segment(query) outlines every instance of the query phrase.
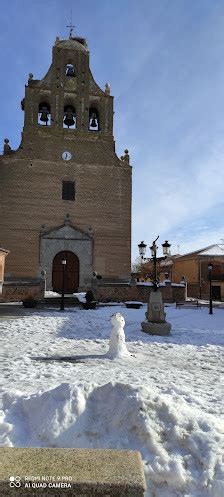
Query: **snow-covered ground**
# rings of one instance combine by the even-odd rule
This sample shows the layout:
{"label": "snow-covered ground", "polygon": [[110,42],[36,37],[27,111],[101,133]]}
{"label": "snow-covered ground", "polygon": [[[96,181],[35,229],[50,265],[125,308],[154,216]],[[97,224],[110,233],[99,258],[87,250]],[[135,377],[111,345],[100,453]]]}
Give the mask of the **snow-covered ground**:
{"label": "snow-covered ground", "polygon": [[[2,365],[3,386],[1,431],[2,445],[15,446],[64,447],[105,447],[141,450],[148,486],[147,497],[224,497],[224,469],[223,465],[224,449],[223,394],[221,387],[222,365],[222,347],[224,343],[224,310],[215,308],[213,316],[208,314],[208,308],[196,309],[177,309],[173,306],[166,307],[167,318],[172,324],[172,335],[168,337],[153,337],[143,333],[140,324],[144,317],[146,306],[138,310],[119,307],[101,307],[95,310],[74,309],[63,312],[55,310],[27,310],[24,317],[1,322],[0,326],[3,356]],[[106,356],[111,328],[110,317],[113,312],[121,312],[126,321],[125,331],[128,350],[132,355],[124,359],[111,360]]]}

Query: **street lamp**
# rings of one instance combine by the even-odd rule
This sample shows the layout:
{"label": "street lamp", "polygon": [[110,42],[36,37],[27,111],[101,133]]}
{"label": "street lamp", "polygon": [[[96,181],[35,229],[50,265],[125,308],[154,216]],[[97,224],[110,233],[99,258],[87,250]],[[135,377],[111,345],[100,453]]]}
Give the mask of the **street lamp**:
{"label": "street lamp", "polygon": [[166,257],[172,254],[170,252],[171,243],[170,245],[167,239],[162,245],[163,251],[163,255]]}
{"label": "street lamp", "polygon": [[138,244],[139,252],[139,253],[142,259],[144,259],[145,253],[146,253],[146,249],[147,245],[143,242],[145,241],[141,241],[139,245]]}
{"label": "street lamp", "polygon": [[[153,276],[152,281],[153,291],[149,291],[149,298],[147,307],[147,311],[145,314],[146,320],[141,323],[142,331],[149,334],[154,335],[166,336],[170,334],[171,327],[170,323],[166,322],[166,314],[164,311],[164,305],[162,299],[162,293],[158,290],[159,284],[157,266],[158,259],[157,258],[157,252],[158,248],[156,244],[159,236],[152,242],[150,249],[151,253],[151,258],[145,258],[146,249],[147,245],[142,240],[138,246],[140,255],[143,260],[150,260],[153,264]],[[167,240],[162,244],[164,259],[170,254],[170,248],[171,246]]]}
{"label": "street lamp", "polygon": [[209,294],[210,292],[209,299],[209,314],[213,314],[213,310],[212,295],[212,272],[213,266],[211,262],[208,264],[209,278]]}
{"label": "street lamp", "polygon": [[61,261],[63,270],[62,275],[62,287],[61,304],[60,309],[63,310],[64,310],[64,301],[65,285],[65,271],[67,262],[66,259],[64,259]]}
{"label": "street lamp", "polygon": [[[157,263],[158,259],[157,258],[157,254],[158,246],[156,245],[157,239],[158,241],[159,235],[153,242],[151,247],[150,248],[151,254],[151,258],[147,258],[145,257],[146,249],[147,245],[142,240],[138,246],[139,250],[139,253],[143,261],[144,260],[151,260],[153,263],[154,268],[153,273],[153,290],[157,292],[158,286],[158,280]],[[167,239],[162,245],[164,258],[170,255],[170,251],[171,243],[170,245]]]}

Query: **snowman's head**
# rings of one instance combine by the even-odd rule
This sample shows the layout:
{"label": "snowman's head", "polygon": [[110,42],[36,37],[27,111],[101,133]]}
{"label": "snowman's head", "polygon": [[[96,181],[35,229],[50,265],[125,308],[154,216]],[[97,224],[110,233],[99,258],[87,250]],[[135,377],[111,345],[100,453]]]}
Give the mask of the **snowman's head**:
{"label": "snowman's head", "polygon": [[121,327],[123,328],[125,324],[125,321],[123,316],[119,313],[114,313],[111,317],[111,322],[114,327]]}

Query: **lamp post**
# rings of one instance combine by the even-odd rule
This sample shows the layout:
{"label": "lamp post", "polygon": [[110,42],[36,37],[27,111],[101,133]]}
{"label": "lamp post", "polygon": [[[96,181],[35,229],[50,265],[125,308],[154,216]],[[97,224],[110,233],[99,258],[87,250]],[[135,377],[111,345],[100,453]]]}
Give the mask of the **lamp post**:
{"label": "lamp post", "polygon": [[153,261],[154,270],[153,271],[153,290],[156,291],[157,291],[158,287],[158,283],[157,268],[157,252],[158,248],[156,244],[157,239],[158,241],[159,235],[153,242],[151,247],[150,248],[152,261]]}
{"label": "lamp post", "polygon": [[60,310],[64,310],[64,295],[65,291],[64,293],[65,287],[65,271],[67,262],[66,259],[64,259],[60,262],[62,262],[62,266],[63,270],[62,275],[62,288],[61,303]]}
{"label": "lamp post", "polygon": [[[158,290],[159,284],[157,265],[158,260],[157,256],[157,252],[158,248],[156,244],[159,237],[159,235],[153,242],[150,248],[151,252],[151,258],[145,258],[146,249],[147,245],[142,241],[138,246],[140,255],[142,260],[150,260],[153,264],[153,275],[152,279],[153,287],[153,291],[150,291],[148,303],[147,307],[147,311],[145,314],[147,320],[141,323],[142,331],[148,333],[152,335],[158,335],[165,336],[170,334],[171,324],[166,321],[166,314],[164,311],[164,305],[162,299],[162,293]],[[166,240],[162,245],[164,258],[170,255],[170,243]]]}
{"label": "lamp post", "polygon": [[[158,280],[157,261],[158,263],[157,255],[158,245],[157,247],[156,243],[159,237],[159,234],[158,237],[152,242],[152,246],[150,248],[151,254],[151,258],[147,258],[145,257],[147,245],[142,240],[138,246],[140,255],[142,260],[151,260],[153,263],[153,290],[157,292],[158,286]],[[170,255],[170,251],[171,243],[170,245],[167,239],[162,245],[164,258]]]}
{"label": "lamp post", "polygon": [[209,314],[213,314],[213,310],[212,295],[212,272],[213,266],[211,262],[208,264],[209,276]]}

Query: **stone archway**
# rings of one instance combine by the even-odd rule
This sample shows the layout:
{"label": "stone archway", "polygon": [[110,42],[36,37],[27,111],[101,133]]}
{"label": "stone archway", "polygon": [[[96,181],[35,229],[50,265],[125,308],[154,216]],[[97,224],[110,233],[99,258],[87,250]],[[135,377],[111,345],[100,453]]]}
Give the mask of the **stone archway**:
{"label": "stone archway", "polygon": [[53,260],[52,273],[52,283],[53,291],[57,292],[61,292],[62,288],[63,280],[63,267],[62,260],[66,260],[66,265],[64,271],[64,289],[65,293],[73,293],[78,291],[79,283],[79,260],[77,256],[73,252],[69,251],[62,251],[55,255]]}
{"label": "stone archway", "polygon": [[92,277],[93,267],[93,241],[92,237],[89,233],[85,233],[78,229],[72,226],[66,222],[63,226],[41,233],[40,238],[40,262],[39,271],[45,271],[46,275],[46,290],[52,290],[52,270],[54,258],[61,252],[71,252],[79,259],[79,291],[84,290],[90,286]]}

